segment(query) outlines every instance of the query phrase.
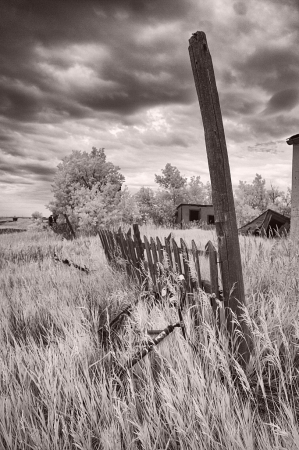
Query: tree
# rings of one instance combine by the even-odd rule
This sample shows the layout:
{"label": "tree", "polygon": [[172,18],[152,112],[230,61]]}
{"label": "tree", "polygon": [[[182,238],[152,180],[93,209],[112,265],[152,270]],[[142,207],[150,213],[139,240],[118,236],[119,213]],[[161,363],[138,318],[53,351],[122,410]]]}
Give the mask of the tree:
{"label": "tree", "polygon": [[252,183],[248,183],[243,181],[239,181],[239,185],[235,192],[235,203],[238,225],[241,226],[249,222],[268,209],[272,209],[284,215],[290,215],[291,199],[291,191],[289,187],[286,194],[276,186],[271,184],[269,189],[266,189],[265,184],[265,179],[263,179],[261,175],[257,174],[256,175]]}
{"label": "tree", "polygon": [[164,169],[161,170],[163,175],[155,175],[155,181],[159,186],[167,191],[171,196],[174,205],[178,205],[182,199],[182,189],[186,186],[187,182],[187,178],[181,176],[180,171],[174,166],[169,163],[167,163]]}
{"label": "tree", "polygon": [[175,221],[176,206],[173,201],[172,195],[167,191],[159,190],[155,195],[153,207],[151,216],[153,221],[155,225],[173,225]]}
{"label": "tree", "polygon": [[97,149],[93,147],[91,153],[77,151],[73,151],[72,154],[64,158],[57,168],[52,189],[54,195],[54,199],[48,206],[53,213],[67,215],[71,220],[73,225],[84,231],[91,232],[101,225],[106,225],[119,219],[121,214],[118,208],[122,197],[121,188],[124,181],[123,175],[119,172],[120,168],[107,161],[104,149]]}
{"label": "tree", "polygon": [[280,213],[290,217],[291,215],[291,201],[292,191],[290,187],[288,187],[286,193],[283,193],[279,207],[280,209],[279,211]]}
{"label": "tree", "polygon": [[52,187],[55,199],[55,207],[57,211],[64,214],[71,210],[76,206],[73,202],[74,192],[82,187],[91,190],[95,185],[100,193],[108,183],[109,184],[116,186],[120,189],[125,177],[119,173],[119,167],[115,166],[111,163],[106,161],[106,156],[103,148],[99,149],[93,147],[91,153],[77,151],[73,151],[72,154],[64,158],[57,168],[58,169],[55,175]]}
{"label": "tree", "polygon": [[237,220],[239,226],[241,226],[248,222],[252,220],[266,210],[268,205],[269,200],[265,186],[265,179],[263,179],[261,175],[257,174],[256,175],[252,183],[248,183],[240,180],[238,187],[235,192],[235,204]]}
{"label": "tree", "polygon": [[245,181],[239,181],[239,185],[236,191],[236,198],[241,197],[244,201],[244,203],[250,206],[254,209],[262,212],[267,209],[268,201],[267,192],[265,186],[265,179],[263,179],[261,175],[257,174],[256,175],[252,183],[250,184]]}
{"label": "tree", "polygon": [[36,210],[33,214],[32,212],[32,218],[36,220],[38,219],[42,219],[43,218],[43,214],[37,211]]}
{"label": "tree", "polygon": [[154,191],[150,188],[146,187],[141,187],[139,191],[135,194],[135,198],[139,211],[141,219],[143,222],[147,222],[149,219],[153,219],[153,211],[154,207],[155,195]]}
{"label": "tree", "polygon": [[211,195],[211,186],[209,182],[205,184],[201,181],[200,176],[192,176],[187,184],[184,189],[184,203],[205,204],[212,204]]}

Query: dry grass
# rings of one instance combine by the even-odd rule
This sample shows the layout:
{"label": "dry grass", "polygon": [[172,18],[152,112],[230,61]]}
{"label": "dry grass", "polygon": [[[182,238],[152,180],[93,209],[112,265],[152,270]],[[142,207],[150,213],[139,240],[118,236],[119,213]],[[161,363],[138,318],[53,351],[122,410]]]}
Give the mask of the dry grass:
{"label": "dry grass", "polygon": [[[140,292],[121,274],[113,272],[106,263],[98,238],[82,239],[72,242],[63,242],[51,233],[27,233],[0,236],[0,332],[2,344],[0,348],[0,448],[9,449],[197,449],[297,449],[299,445],[298,408],[299,331],[298,320],[298,292],[299,288],[298,255],[290,254],[288,241],[267,241],[256,238],[241,238],[241,245],[250,325],[254,336],[255,350],[245,375],[230,352],[225,334],[216,339],[208,298],[202,293],[198,293],[199,328],[193,329],[191,311],[184,311],[188,333],[198,349],[195,353],[177,329],[158,347],[129,373],[121,390],[117,391],[114,368],[121,366],[144,341],[147,328],[161,328],[177,320],[177,311],[168,304],[148,306]],[[134,305],[133,313],[118,331],[118,339],[110,329],[103,335],[101,327],[128,303]],[[176,231],[173,236],[195,241],[203,247],[211,233],[194,230]],[[52,261],[54,248],[60,256],[92,269],[89,275]],[[171,230],[148,229],[140,230],[147,236],[167,236]]]}

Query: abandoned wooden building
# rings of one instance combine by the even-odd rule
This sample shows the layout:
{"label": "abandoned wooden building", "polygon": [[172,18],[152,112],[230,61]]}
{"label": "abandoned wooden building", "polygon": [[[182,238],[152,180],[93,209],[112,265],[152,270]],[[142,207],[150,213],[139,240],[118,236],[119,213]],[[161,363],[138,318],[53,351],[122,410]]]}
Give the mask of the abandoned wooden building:
{"label": "abandoned wooden building", "polygon": [[181,203],[177,206],[176,211],[176,222],[182,226],[191,222],[200,222],[206,224],[214,224],[215,221],[214,216],[214,209],[213,205],[188,204]]}
{"label": "abandoned wooden building", "polygon": [[238,229],[241,234],[250,234],[262,236],[274,236],[284,234],[288,232],[290,227],[290,218],[270,209],[268,209],[260,215],[248,223]]}

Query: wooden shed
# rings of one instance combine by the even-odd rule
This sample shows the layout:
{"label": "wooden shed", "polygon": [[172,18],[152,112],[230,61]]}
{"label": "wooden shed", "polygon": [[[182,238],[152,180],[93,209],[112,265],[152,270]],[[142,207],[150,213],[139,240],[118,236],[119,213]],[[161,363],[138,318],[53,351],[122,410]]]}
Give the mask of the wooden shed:
{"label": "wooden shed", "polygon": [[182,225],[192,222],[198,222],[200,221],[207,224],[215,224],[214,213],[214,209],[213,205],[188,204],[181,203],[181,204],[177,206],[176,211],[176,222]]}
{"label": "wooden shed", "polygon": [[290,218],[270,209],[268,209],[260,215],[245,225],[238,229],[241,234],[249,234],[265,236],[275,236],[277,232],[280,234],[288,232],[290,227]]}

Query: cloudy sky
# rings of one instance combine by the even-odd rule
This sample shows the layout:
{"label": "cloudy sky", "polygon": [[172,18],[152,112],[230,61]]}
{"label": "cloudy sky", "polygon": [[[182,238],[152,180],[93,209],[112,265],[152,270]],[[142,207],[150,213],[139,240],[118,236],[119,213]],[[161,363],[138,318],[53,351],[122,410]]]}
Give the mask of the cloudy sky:
{"label": "cloudy sky", "polygon": [[155,187],[154,178],[168,162],[178,167],[184,176],[200,175],[203,181],[208,181],[209,177],[202,124],[188,52],[188,39],[198,30],[206,32],[214,67],[220,99],[228,148],[233,184],[237,185],[239,180],[252,181],[256,173],[284,189],[291,184],[291,166],[292,148],[285,143],[286,138],[299,132],[299,0],[138,0],[3,0],[0,6],[0,210],[0,215],[29,215],[36,210],[46,213],[45,205],[51,198],[51,183],[59,160],[75,149],[89,152],[93,146],[105,148],[108,159],[119,166],[132,193],[142,185]]}

